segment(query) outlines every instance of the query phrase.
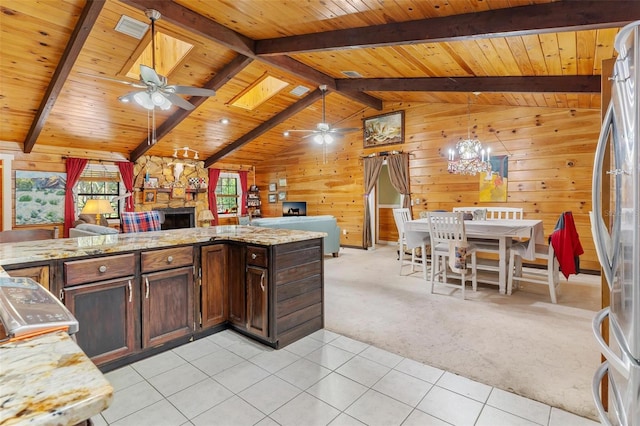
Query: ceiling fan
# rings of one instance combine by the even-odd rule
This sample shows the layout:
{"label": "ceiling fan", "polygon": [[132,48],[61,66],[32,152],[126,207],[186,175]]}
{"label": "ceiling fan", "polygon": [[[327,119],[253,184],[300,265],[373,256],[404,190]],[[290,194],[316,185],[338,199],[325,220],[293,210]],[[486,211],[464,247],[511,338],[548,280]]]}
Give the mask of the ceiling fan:
{"label": "ceiling fan", "polygon": [[325,107],[326,109],[325,97],[327,90],[327,85],[320,85],[319,88],[322,94],[322,121],[317,124],[316,129],[294,129],[286,131],[288,132],[302,132],[309,133],[309,135],[303,136],[303,138],[312,137],[315,142],[319,144],[331,144],[334,139],[334,135],[339,135],[360,130],[360,128],[333,128],[326,122],[326,118]]}
{"label": "ceiling fan", "polygon": [[177,106],[186,110],[193,110],[195,106],[177,94],[192,96],[215,96],[214,90],[189,86],[173,85],[168,85],[167,78],[157,73],[155,69],[155,22],[161,18],[161,14],[157,10],[147,9],[144,14],[150,19],[152,32],[151,36],[152,48],[152,67],[140,64],[140,81],[136,83],[99,76],[91,76],[93,77],[122,83],[141,90],[132,91],[118,98],[121,101],[127,103],[133,101],[148,110],[155,110],[156,107],[163,110],[167,110],[173,105]]}

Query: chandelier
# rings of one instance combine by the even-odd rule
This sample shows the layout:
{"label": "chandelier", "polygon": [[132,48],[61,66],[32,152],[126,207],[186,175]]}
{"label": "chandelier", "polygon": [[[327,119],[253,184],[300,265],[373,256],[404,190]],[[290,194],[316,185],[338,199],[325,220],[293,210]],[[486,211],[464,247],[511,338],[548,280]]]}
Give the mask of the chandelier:
{"label": "chandelier", "polygon": [[471,139],[470,124],[470,99],[468,105],[468,133],[467,138],[457,142],[455,150],[449,148],[448,157],[448,172],[453,174],[474,175],[482,172],[491,173],[490,152],[490,148],[483,149],[480,141],[476,138]]}

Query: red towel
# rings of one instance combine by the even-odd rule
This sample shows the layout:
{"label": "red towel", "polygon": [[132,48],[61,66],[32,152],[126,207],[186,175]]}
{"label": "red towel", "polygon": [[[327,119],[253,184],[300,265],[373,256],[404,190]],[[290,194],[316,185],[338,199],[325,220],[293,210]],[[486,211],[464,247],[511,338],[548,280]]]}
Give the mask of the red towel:
{"label": "red towel", "polygon": [[559,219],[551,236],[551,243],[555,252],[555,255],[558,260],[560,269],[566,279],[572,274],[579,274],[579,256],[584,253],[575,225],[572,212],[568,212],[563,212]]}

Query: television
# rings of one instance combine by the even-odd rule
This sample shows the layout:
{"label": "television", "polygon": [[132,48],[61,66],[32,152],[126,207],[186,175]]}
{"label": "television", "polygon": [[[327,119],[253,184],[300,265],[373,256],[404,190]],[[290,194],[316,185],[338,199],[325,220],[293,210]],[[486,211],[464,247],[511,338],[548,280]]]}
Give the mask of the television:
{"label": "television", "polygon": [[306,216],[307,207],[305,202],[302,201],[298,202],[288,201],[284,201],[282,205],[282,212],[283,216]]}

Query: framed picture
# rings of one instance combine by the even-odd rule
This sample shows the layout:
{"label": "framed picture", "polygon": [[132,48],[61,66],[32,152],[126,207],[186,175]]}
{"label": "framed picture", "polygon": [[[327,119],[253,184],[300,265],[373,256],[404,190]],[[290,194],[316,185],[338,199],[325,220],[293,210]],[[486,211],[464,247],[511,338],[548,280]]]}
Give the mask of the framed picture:
{"label": "framed picture", "polygon": [[278,183],[280,187],[285,187],[287,186],[287,182],[286,178],[280,178]]}
{"label": "framed picture", "polygon": [[148,204],[155,203],[157,198],[157,190],[155,189],[144,189],[143,194],[143,204]]}
{"label": "framed picture", "polygon": [[404,143],[404,111],[398,111],[390,113],[363,119],[363,132],[364,148],[374,147],[383,145],[400,144]]}
{"label": "framed picture", "polygon": [[269,191],[271,192],[275,192],[277,190],[277,186],[276,183],[270,183],[269,186]]}
{"label": "framed picture", "polygon": [[15,225],[22,225],[49,224],[56,223],[64,223],[64,204],[67,173],[57,172],[23,171],[15,170]]}
{"label": "framed picture", "polygon": [[275,203],[276,201],[277,196],[274,192],[274,194],[268,194],[268,202],[271,203]]}
{"label": "framed picture", "polygon": [[146,188],[158,188],[158,178],[151,178],[151,177],[146,180],[145,179],[144,186]]}
{"label": "framed picture", "polygon": [[173,187],[172,189],[171,196],[172,198],[177,199],[181,199],[185,198],[185,194],[186,192],[184,187]]}
{"label": "framed picture", "polygon": [[278,193],[278,200],[281,201],[286,200],[286,192],[284,191],[282,191]]}

